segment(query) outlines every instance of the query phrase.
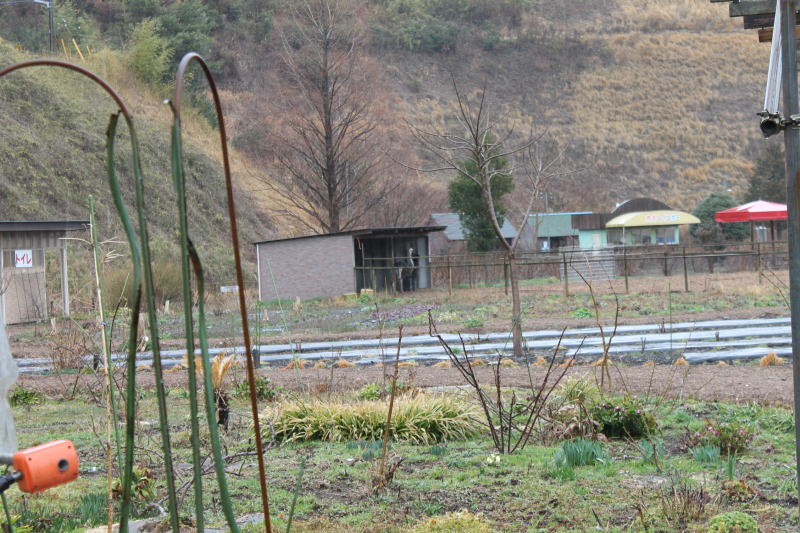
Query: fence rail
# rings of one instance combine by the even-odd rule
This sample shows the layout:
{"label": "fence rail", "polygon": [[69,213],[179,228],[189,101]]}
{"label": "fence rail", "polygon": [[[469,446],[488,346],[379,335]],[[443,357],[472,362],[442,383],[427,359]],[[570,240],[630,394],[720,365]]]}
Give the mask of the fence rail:
{"label": "fence rail", "polygon": [[[611,280],[624,280],[625,292],[629,290],[630,278],[682,276],[684,291],[690,291],[689,277],[693,275],[745,272],[758,272],[760,283],[766,271],[788,269],[788,246],[786,241],[704,245],[669,245],[617,247],[593,250],[563,249],[556,251],[516,254],[517,279],[525,286],[559,279],[566,294],[570,293],[570,284]],[[422,256],[414,267],[392,265],[391,259],[374,258],[372,265],[355,268],[355,278],[360,280],[359,289],[366,288],[389,291],[394,293],[426,288],[441,289],[468,288],[503,285],[507,288],[509,284],[509,267],[507,258],[501,253]]]}

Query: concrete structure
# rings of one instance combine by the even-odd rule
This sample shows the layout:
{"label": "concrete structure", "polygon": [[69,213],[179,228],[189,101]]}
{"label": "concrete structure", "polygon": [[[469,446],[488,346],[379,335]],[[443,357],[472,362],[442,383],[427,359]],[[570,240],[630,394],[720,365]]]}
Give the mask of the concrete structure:
{"label": "concrete structure", "polygon": [[430,284],[428,235],[432,232],[444,230],[443,226],[423,226],[419,227],[366,229],[327,234],[256,242],[259,299],[263,300],[329,297],[358,292],[362,289],[401,291],[428,288]]}
{"label": "concrete structure", "polygon": [[61,261],[61,279],[62,313],[66,316],[70,314],[66,235],[67,232],[88,229],[89,221],[0,221],[0,303],[3,307],[4,324],[13,324],[38,321],[46,319],[48,315],[48,304],[45,279],[45,249],[60,249]]}
{"label": "concrete structure", "polygon": [[[455,255],[468,253],[467,242],[459,215],[455,213],[433,213],[428,224],[445,227],[442,231],[434,232],[430,237],[430,255]],[[513,239],[517,236],[517,231],[511,223],[505,218],[501,230],[504,238],[509,241]]]}

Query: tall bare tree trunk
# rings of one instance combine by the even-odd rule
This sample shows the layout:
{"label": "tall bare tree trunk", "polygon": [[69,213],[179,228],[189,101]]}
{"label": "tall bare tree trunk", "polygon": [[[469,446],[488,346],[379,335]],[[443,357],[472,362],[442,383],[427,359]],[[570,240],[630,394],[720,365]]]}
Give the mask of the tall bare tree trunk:
{"label": "tall bare tree trunk", "polygon": [[507,252],[507,258],[509,266],[509,280],[511,288],[512,302],[512,325],[513,347],[513,353],[515,357],[522,357],[523,353],[521,306],[519,287],[517,278],[516,259],[515,253],[512,251]]}

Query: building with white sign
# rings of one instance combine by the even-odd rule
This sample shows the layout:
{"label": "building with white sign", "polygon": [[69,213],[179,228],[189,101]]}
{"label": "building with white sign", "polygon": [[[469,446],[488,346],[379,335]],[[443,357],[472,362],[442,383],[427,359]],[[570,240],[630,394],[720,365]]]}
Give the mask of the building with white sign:
{"label": "building with white sign", "polygon": [[89,221],[0,221],[0,303],[2,307],[5,324],[13,324],[40,321],[47,318],[49,310],[48,287],[46,287],[45,250],[56,249],[60,251],[60,291],[52,290],[60,296],[61,304],[59,311],[64,315],[69,315],[69,292],[66,232],[85,230],[89,225]]}
{"label": "building with white sign", "polygon": [[662,202],[649,198],[636,198],[619,204],[611,213],[598,213],[578,214],[572,215],[572,226],[578,233],[578,240],[580,249],[599,249],[617,246],[629,246],[663,244],[680,244],[680,226],[700,223],[699,219],[688,213],[674,210]]}

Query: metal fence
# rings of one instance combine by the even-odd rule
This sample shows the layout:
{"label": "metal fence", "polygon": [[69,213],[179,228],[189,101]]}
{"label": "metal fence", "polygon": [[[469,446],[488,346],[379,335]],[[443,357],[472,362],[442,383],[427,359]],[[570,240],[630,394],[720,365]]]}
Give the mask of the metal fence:
{"label": "metal fence", "polygon": [[[572,248],[546,252],[527,252],[517,254],[516,267],[517,277],[524,289],[533,285],[554,284],[558,280],[567,294],[579,283],[616,280],[627,293],[633,279],[658,277],[683,278],[683,287],[672,288],[690,291],[690,277],[694,275],[748,272],[758,272],[760,281],[765,272],[788,269],[788,248],[786,240],[773,242],[702,245],[671,245],[631,246],[584,250]],[[451,290],[461,288],[509,286],[509,267],[506,257],[500,253],[434,256],[423,256],[415,268],[378,266],[356,267],[356,278],[364,280],[364,287],[397,293],[426,288]],[[370,280],[384,280],[373,285]]]}

